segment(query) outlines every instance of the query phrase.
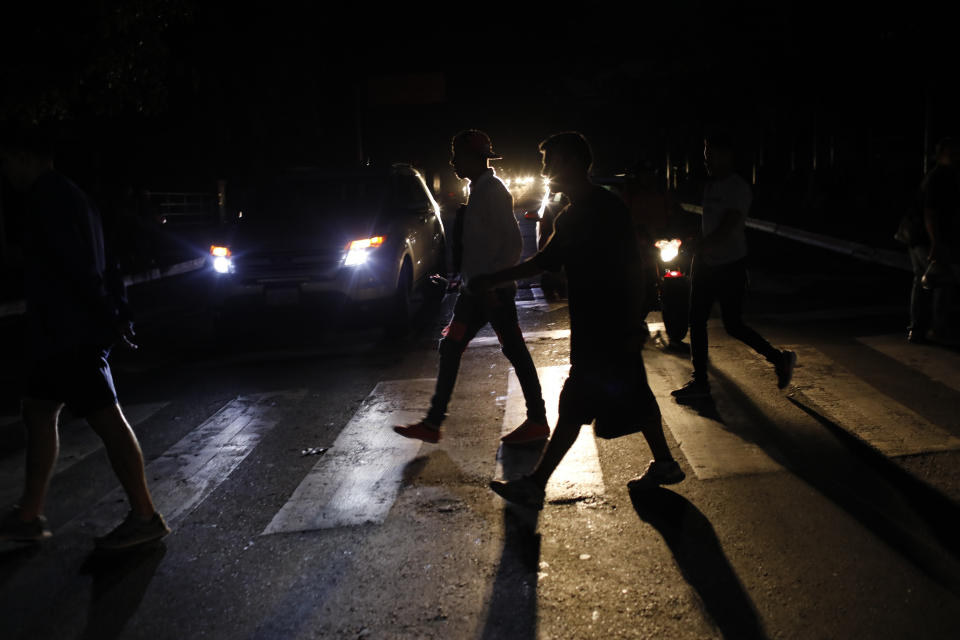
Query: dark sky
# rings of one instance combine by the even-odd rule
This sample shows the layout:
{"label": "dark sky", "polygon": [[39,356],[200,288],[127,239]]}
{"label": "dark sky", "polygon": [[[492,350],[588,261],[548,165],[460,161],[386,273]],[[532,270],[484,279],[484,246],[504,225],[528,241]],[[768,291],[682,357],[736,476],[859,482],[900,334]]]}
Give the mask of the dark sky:
{"label": "dark sky", "polygon": [[[860,14],[840,11],[841,3],[777,2],[751,3],[681,2],[577,5],[572,11],[546,4],[536,10],[517,4],[348,6],[311,2],[220,3],[191,0],[74,3],[66,14],[57,3],[32,2],[24,16],[4,19],[4,116],[16,105],[41,106],[68,125],[85,144],[103,146],[107,157],[126,156],[121,166],[149,167],[154,174],[229,174],[273,164],[354,162],[360,151],[378,161],[411,160],[427,167],[442,167],[450,135],[467,126],[486,129],[508,161],[518,167],[535,167],[537,141],[555,130],[581,129],[594,143],[602,170],[616,170],[644,157],[695,150],[705,128],[721,122],[758,146],[782,147],[795,138],[817,136],[870,135],[920,140],[925,108],[932,113],[934,135],[955,125],[955,38],[944,36],[949,15],[916,2],[894,14],[872,4]],[[418,82],[422,92],[384,91],[383,86]]]}

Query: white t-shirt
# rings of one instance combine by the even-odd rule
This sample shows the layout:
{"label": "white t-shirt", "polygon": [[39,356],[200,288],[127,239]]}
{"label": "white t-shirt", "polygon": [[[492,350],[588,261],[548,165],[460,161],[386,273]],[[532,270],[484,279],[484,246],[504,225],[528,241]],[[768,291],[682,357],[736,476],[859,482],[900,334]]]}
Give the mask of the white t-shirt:
{"label": "white t-shirt", "polygon": [[704,237],[708,236],[721,225],[727,211],[735,211],[738,217],[737,224],[733,231],[724,238],[718,238],[716,243],[703,253],[703,258],[708,265],[721,265],[731,263],[746,257],[747,251],[745,232],[745,223],[752,201],[752,192],[748,183],[736,173],[721,179],[710,181],[705,188],[703,200],[702,231]]}
{"label": "white t-shirt", "polygon": [[[482,274],[489,274],[518,264],[522,253],[522,236],[513,211],[513,198],[509,191],[490,168],[471,182],[463,229],[463,249],[461,271],[464,283],[468,284],[471,277]],[[509,282],[498,286],[510,286]]]}

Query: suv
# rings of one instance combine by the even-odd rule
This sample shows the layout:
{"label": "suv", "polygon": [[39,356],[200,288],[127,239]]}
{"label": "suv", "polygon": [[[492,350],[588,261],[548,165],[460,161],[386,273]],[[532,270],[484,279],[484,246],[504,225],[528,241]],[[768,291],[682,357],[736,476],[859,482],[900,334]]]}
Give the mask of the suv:
{"label": "suv", "polygon": [[382,325],[395,332],[405,333],[416,299],[431,291],[430,274],[445,273],[445,236],[438,206],[419,173],[408,165],[396,164],[386,168],[363,167],[349,172],[314,169],[289,170],[239,189],[235,224],[228,230],[226,242],[211,247],[210,264],[215,276],[212,300],[216,317],[223,319],[230,309],[243,305],[262,307],[312,305],[334,311],[349,307],[382,314]]}

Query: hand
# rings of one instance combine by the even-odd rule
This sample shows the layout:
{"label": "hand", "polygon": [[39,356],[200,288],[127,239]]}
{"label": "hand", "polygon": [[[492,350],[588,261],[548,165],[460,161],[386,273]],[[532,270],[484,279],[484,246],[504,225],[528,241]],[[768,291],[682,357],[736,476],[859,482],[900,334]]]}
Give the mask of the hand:
{"label": "hand", "polygon": [[139,349],[139,346],[134,342],[135,338],[135,332],[132,323],[128,322],[121,322],[117,327],[118,333],[119,335],[117,341],[121,347],[127,350],[134,351]]}

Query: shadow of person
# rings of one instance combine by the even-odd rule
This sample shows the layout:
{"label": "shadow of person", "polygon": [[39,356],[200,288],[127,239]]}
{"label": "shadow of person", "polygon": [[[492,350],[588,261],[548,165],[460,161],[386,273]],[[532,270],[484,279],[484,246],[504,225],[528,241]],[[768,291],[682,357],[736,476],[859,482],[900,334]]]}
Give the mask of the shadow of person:
{"label": "shadow of person", "polygon": [[725,555],[714,530],[707,518],[691,503],[680,495],[661,487],[631,491],[631,500],[638,516],[660,532],[671,551],[683,576],[699,596],[708,614],[725,637],[739,640],[762,639],[766,637],[753,605]]}
{"label": "shadow of person", "polygon": [[107,554],[95,552],[88,557],[80,569],[81,574],[92,576],[93,581],[86,627],[78,637],[84,639],[109,639],[118,637],[128,621],[136,612],[153,577],[166,552],[166,546],[163,542],[122,553]]}
{"label": "shadow of person", "polygon": [[[503,503],[503,546],[487,612],[486,620],[481,636],[482,640],[497,640],[504,638],[534,640],[537,636],[537,575],[539,568],[541,538],[537,531],[538,513],[509,503]],[[527,474],[533,469],[541,454],[544,443],[531,446],[501,446],[498,455],[501,465],[503,479],[512,480]]]}

